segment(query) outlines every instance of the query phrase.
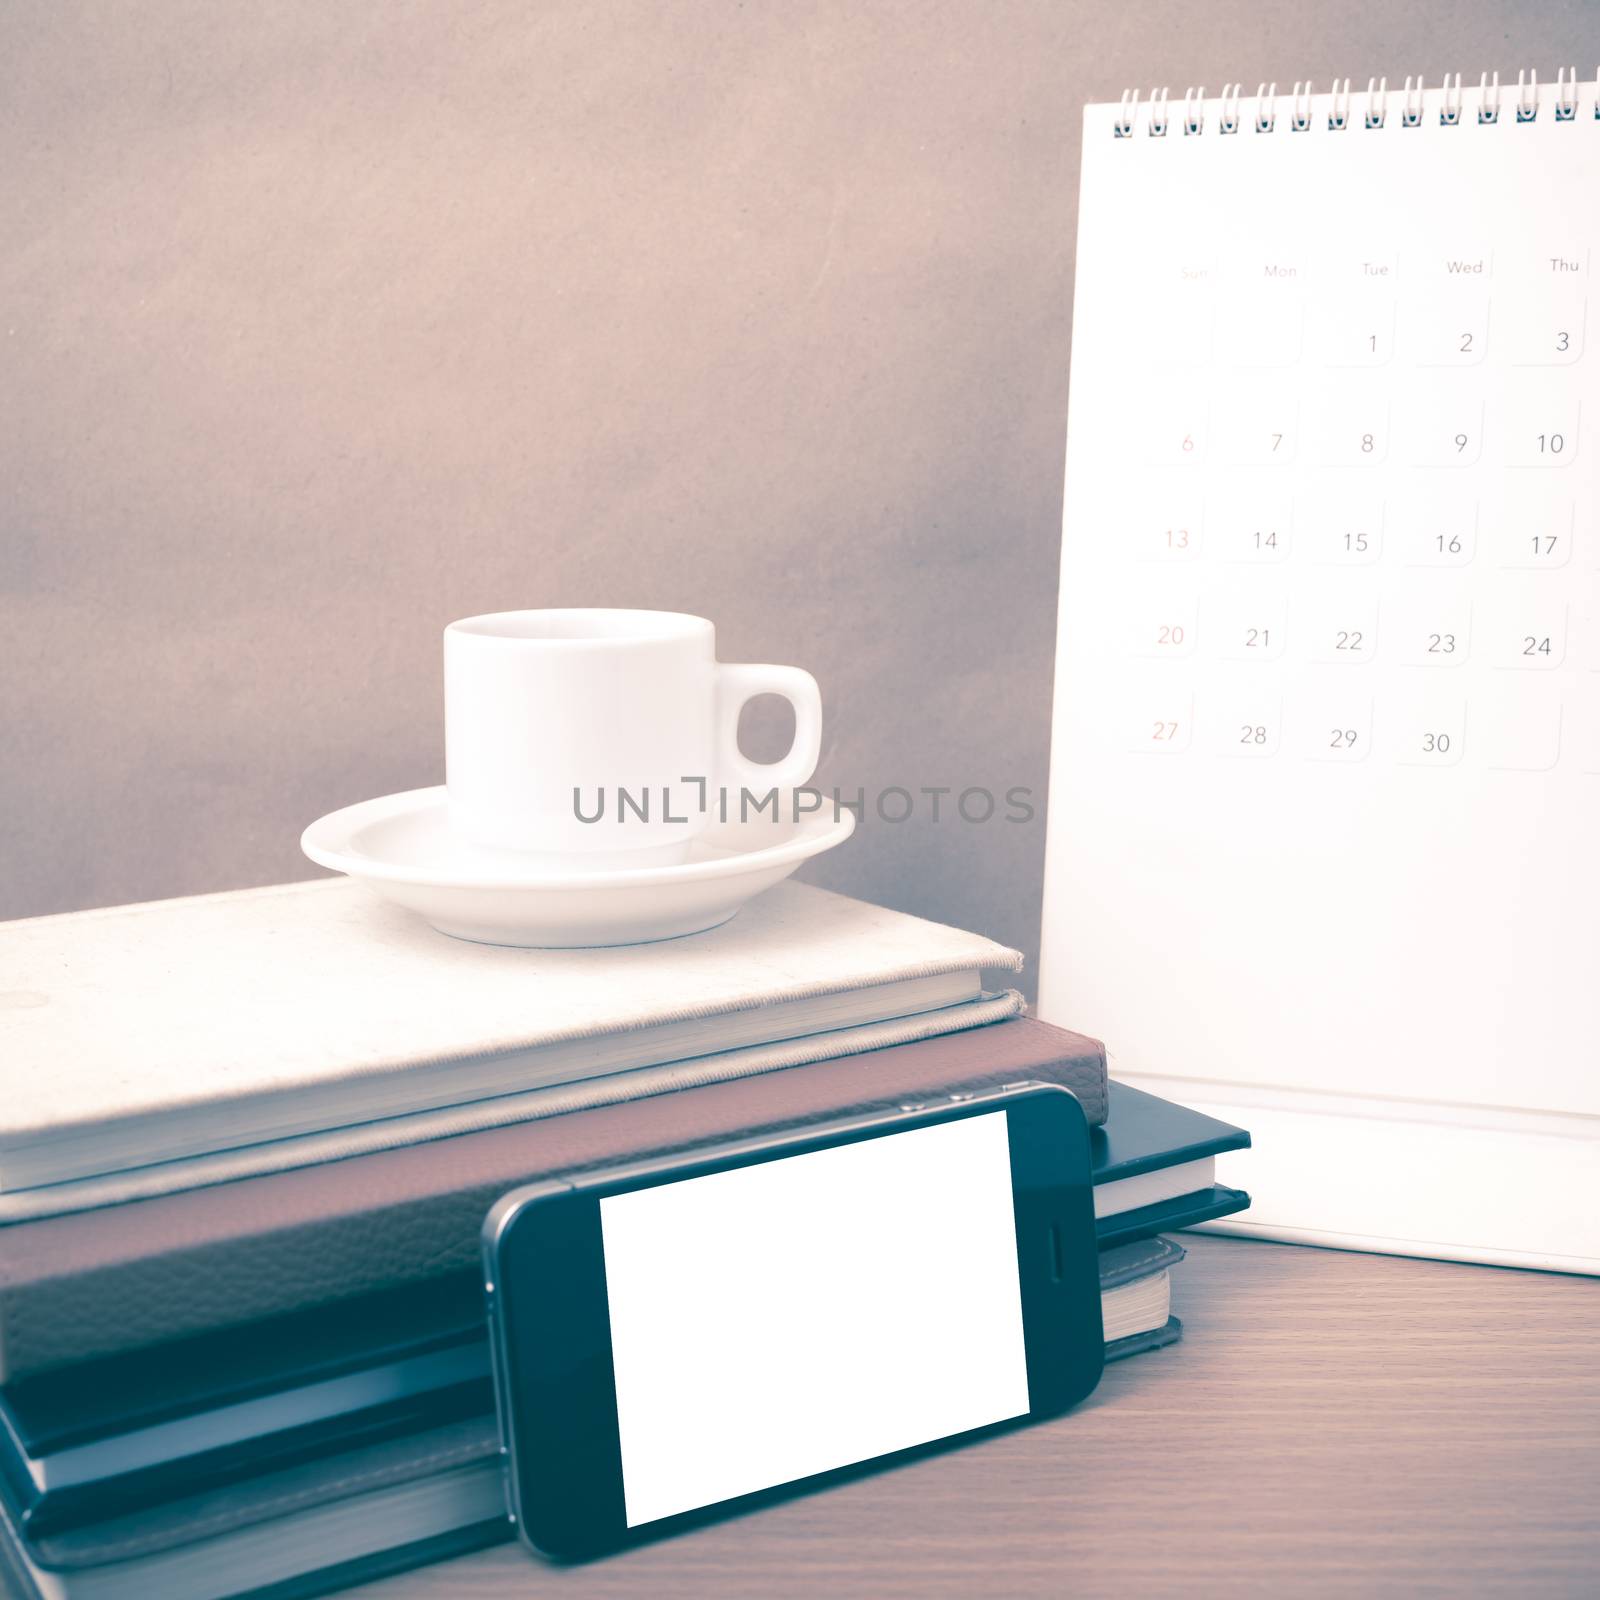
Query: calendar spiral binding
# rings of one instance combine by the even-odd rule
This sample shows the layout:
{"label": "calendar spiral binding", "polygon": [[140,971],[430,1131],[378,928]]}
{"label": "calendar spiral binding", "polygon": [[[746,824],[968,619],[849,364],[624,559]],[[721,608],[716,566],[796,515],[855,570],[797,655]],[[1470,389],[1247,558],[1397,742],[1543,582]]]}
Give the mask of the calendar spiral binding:
{"label": "calendar spiral binding", "polygon": [[[1235,135],[1248,124],[1256,134],[1274,133],[1281,122],[1293,132],[1308,132],[1316,123],[1312,80],[1295,81],[1291,95],[1280,96],[1277,82],[1259,84],[1252,117],[1245,117],[1242,83],[1226,84],[1219,96],[1208,99],[1204,86],[1185,89],[1181,107],[1174,106],[1167,87],[1155,88],[1141,106],[1139,89],[1124,90],[1112,126],[1116,138],[1132,138],[1140,124],[1150,137],[1166,137],[1173,126],[1184,137],[1204,134],[1209,117],[1220,135]],[[1406,129],[1421,126],[1431,106],[1443,126],[1459,126],[1465,119],[1470,95],[1477,124],[1497,124],[1503,111],[1500,73],[1482,73],[1477,91],[1463,90],[1461,73],[1446,74],[1437,90],[1427,90],[1423,76],[1406,76],[1403,89],[1393,92],[1393,116],[1388,78],[1370,78],[1364,96],[1353,96],[1350,78],[1333,79],[1322,122],[1328,131],[1339,132],[1353,125],[1370,130],[1395,125]],[[1552,116],[1556,122],[1578,122],[1580,105],[1576,68],[1559,69],[1555,81],[1542,84],[1533,70],[1519,71],[1514,98],[1507,84],[1507,108],[1519,124],[1537,121],[1546,89],[1553,89]],[[1600,94],[1592,95],[1589,120],[1600,122]],[[1279,117],[1284,100],[1288,113]],[[1354,111],[1353,98],[1363,102]]]}

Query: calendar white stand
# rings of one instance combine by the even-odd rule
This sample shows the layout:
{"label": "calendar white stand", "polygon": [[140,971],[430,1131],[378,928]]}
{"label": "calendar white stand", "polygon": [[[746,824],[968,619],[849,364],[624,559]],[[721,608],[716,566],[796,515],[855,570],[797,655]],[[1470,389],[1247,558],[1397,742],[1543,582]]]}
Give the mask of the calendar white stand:
{"label": "calendar white stand", "polygon": [[1250,1214],[1219,1229],[1356,1248],[1600,1273],[1600,332],[1590,315],[1600,234],[1600,114],[1594,85],[1564,73],[1557,84],[1351,86],[1094,106],[1085,111],[1040,1012],[1107,1038],[1114,1075],[1251,1127],[1256,1145],[1222,1170],[1255,1197]]}

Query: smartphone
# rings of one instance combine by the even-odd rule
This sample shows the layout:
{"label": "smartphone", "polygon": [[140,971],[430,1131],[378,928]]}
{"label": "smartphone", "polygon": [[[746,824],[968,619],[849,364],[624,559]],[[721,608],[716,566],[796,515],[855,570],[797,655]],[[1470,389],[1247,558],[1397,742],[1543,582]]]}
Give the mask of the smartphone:
{"label": "smartphone", "polygon": [[590,1557],[912,1455],[1066,1411],[1096,1386],[1103,1349],[1087,1126],[1077,1099],[1057,1085],[1023,1084],[607,1171],[523,1187],[498,1201],[484,1224],[485,1281],[510,1512],[522,1539],[544,1557],[567,1562]]}

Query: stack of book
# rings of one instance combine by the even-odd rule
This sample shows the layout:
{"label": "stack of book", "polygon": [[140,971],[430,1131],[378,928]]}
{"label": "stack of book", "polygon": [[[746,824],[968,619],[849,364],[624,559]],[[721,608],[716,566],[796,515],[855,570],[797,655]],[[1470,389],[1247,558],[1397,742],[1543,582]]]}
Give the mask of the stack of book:
{"label": "stack of book", "polygon": [[53,1600],[308,1595],[508,1537],[478,1265],[478,1232],[493,1201],[523,1181],[1028,1079],[1072,1088],[1094,1125],[1095,1198],[1108,1359],[1174,1342],[1169,1272],[1184,1252],[1162,1232],[1240,1209],[1247,1197],[1214,1183],[1213,1156],[1249,1142],[1242,1131],[1108,1081],[1100,1044],[1024,1016],[1020,995],[983,982],[1021,959],[987,939],[790,882],[721,928],[687,940],[599,951],[518,951],[451,942],[341,879],[0,925],[0,963],[14,1004],[0,1013],[0,1496],[0,1562],[21,1594]]}

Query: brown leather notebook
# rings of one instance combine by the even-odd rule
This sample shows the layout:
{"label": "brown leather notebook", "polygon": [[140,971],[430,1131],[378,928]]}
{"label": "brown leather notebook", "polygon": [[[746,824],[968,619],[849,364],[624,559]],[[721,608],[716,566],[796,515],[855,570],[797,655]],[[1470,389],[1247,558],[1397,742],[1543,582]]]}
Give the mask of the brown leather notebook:
{"label": "brown leather notebook", "polygon": [[1077,1093],[1092,1124],[1104,1122],[1107,1108],[1106,1061],[1101,1043],[1029,1017],[829,1060],[177,1193],[0,1228],[0,1380],[448,1274],[476,1264],[481,1219],[501,1193],[535,1175],[576,1171],[848,1113],[1029,1079],[1060,1083]]}

